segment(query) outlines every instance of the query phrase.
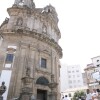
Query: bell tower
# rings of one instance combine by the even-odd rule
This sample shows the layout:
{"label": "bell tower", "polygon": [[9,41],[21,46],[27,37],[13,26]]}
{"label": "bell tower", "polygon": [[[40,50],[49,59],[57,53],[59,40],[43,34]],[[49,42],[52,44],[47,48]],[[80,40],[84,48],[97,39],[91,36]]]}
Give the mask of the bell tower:
{"label": "bell tower", "polygon": [[[0,71],[1,75],[0,82],[4,80],[6,87],[7,85],[7,90],[4,94],[4,100],[9,100],[21,98],[21,100],[25,100],[24,98],[27,96],[26,100],[27,100],[28,96],[30,95],[29,100],[31,96],[40,100],[59,100],[60,98],[60,66],[61,68],[59,59],[63,58],[62,57],[62,49],[58,43],[60,38],[61,38],[61,34],[58,25],[58,18],[56,10],[52,5],[47,5],[46,7],[40,8],[36,8],[34,3],[33,0],[15,0],[13,6],[7,9],[8,13],[10,17],[5,19],[3,23],[1,24],[0,29],[0,36],[2,36],[2,39],[0,43]],[[25,95],[24,93],[29,93],[29,95]],[[27,63],[27,68],[26,66]],[[6,75],[7,77],[4,76]]]}

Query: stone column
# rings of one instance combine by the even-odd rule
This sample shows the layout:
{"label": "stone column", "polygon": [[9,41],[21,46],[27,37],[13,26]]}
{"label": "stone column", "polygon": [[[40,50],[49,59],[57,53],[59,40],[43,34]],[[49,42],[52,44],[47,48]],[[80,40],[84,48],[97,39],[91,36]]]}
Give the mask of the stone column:
{"label": "stone column", "polygon": [[49,88],[51,89],[51,93],[49,95],[49,100],[57,100],[57,94],[54,90],[57,86],[58,85],[55,81],[54,83],[54,75],[51,75],[51,83],[48,84]]}
{"label": "stone column", "polygon": [[32,95],[33,91],[33,78],[31,76],[31,69],[29,64],[30,56],[30,45],[29,45],[27,50],[26,57],[26,62],[25,69],[26,67],[25,72],[26,72],[24,77],[22,77],[21,81],[22,79],[22,86],[20,95],[19,100],[31,100]]}

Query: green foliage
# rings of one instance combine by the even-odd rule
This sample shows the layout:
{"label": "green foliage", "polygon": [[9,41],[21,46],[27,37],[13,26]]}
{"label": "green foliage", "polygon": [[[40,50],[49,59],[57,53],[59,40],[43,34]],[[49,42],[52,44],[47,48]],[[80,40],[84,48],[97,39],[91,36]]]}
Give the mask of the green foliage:
{"label": "green foliage", "polygon": [[80,96],[81,97],[84,97],[85,95],[86,94],[82,91],[77,91],[74,93],[73,100],[78,100]]}

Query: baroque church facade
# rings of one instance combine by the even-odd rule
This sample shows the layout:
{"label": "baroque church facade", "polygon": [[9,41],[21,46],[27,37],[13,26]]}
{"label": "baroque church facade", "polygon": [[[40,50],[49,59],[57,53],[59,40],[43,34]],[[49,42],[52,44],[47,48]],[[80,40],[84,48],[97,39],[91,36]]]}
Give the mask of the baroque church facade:
{"label": "baroque church facade", "polygon": [[[7,88],[6,92],[4,94],[4,100],[13,100],[14,97],[15,99],[14,100],[17,100],[23,92],[23,91],[27,91],[32,93],[30,94],[33,95],[36,100],[54,100],[54,99],[51,99],[51,94],[55,95],[55,99],[56,100],[60,100],[60,66],[61,68],[59,59],[63,58],[62,57],[62,50],[58,43],[59,39],[61,38],[61,34],[59,29],[58,26],[58,19],[57,14],[55,8],[51,5],[49,5],[43,8],[37,8],[35,7],[35,3],[31,0],[15,0],[15,1],[12,7],[7,9],[10,18],[6,18],[4,22],[1,24],[0,29],[0,82],[4,81]],[[20,99],[23,100],[29,100],[27,99]],[[29,89],[31,90],[26,90]]]}

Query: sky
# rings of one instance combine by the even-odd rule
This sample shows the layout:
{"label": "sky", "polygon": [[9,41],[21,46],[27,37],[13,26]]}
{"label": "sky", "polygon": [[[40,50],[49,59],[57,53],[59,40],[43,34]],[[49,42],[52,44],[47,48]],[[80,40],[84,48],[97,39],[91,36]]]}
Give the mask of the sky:
{"label": "sky", "polygon": [[[61,59],[61,63],[71,65],[80,65],[83,70],[86,66],[88,64],[92,62],[91,59],[92,58],[100,55],[100,45],[99,47],[100,41],[100,0],[34,0],[35,3],[37,8],[44,7],[47,5],[51,4],[52,5],[55,7],[58,14],[59,21],[58,25],[61,32],[61,38],[59,41],[59,43],[63,50],[63,58]],[[14,2],[14,0],[0,0],[0,25],[8,15],[6,10],[9,6],[10,8]]]}

